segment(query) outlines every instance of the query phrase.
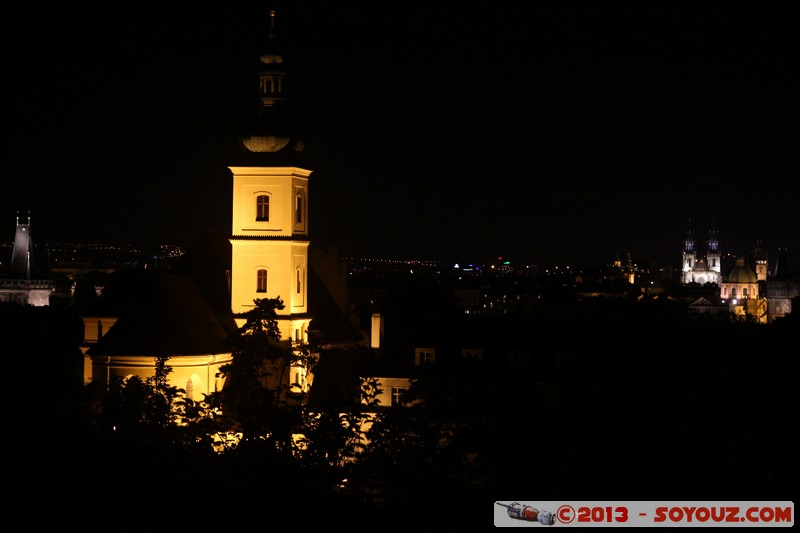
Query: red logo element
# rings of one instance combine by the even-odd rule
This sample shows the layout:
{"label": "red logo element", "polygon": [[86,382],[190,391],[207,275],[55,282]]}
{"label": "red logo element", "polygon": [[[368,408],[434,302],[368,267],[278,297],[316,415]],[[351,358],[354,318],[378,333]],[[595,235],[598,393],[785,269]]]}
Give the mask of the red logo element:
{"label": "red logo element", "polygon": [[560,523],[568,524],[572,522],[575,518],[576,514],[574,508],[568,505],[562,505],[556,510],[556,515]]}

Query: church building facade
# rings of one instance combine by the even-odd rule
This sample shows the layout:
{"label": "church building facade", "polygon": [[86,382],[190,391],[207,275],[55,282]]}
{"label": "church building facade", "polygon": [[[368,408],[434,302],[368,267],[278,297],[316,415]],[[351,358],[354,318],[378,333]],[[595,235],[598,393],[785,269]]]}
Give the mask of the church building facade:
{"label": "church building facade", "polygon": [[[225,349],[224,340],[228,333],[245,323],[245,313],[254,308],[256,299],[280,299],[285,306],[277,311],[281,340],[291,343],[306,343],[311,318],[308,308],[308,180],[311,172],[298,163],[304,145],[290,125],[285,102],[286,82],[285,60],[275,27],[275,11],[269,11],[267,39],[259,57],[257,82],[261,108],[253,124],[240,138],[239,154],[228,168],[232,174],[232,229],[229,239],[231,255],[229,277],[230,306],[225,320],[203,303],[192,284],[178,276],[162,273],[138,282],[159,300],[150,303],[156,310],[141,309],[135,314],[128,311],[85,352],[92,362],[86,365],[86,380],[109,381],[134,375],[146,378],[154,376],[157,359],[166,356],[173,373],[169,378],[171,384],[194,393],[196,397],[219,390],[225,384],[217,377],[220,367],[232,361],[231,351]],[[308,390],[311,379],[304,367],[291,367],[288,379],[294,390]],[[158,325],[166,325],[161,332]]]}
{"label": "church building facade", "polygon": [[716,229],[710,230],[706,246],[705,255],[700,254],[693,230],[690,226],[686,233],[682,258],[681,277],[680,281],[683,286],[692,283],[696,283],[700,285],[715,284],[719,285],[722,280],[722,273],[721,256],[719,245],[718,233]]}

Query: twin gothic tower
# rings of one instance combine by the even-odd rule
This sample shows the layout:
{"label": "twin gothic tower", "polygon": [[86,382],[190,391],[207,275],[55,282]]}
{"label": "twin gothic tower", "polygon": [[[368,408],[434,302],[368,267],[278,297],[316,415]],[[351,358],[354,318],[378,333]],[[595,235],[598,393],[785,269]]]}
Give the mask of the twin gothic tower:
{"label": "twin gothic tower", "polygon": [[308,312],[309,182],[311,171],[300,165],[303,146],[289,119],[286,101],[286,67],[284,54],[276,27],[276,11],[269,11],[267,38],[258,58],[258,93],[261,103],[260,110],[252,125],[240,138],[240,156],[228,167],[233,175],[231,251],[231,307],[238,325],[244,322],[242,314],[253,308],[255,299],[281,298],[285,308],[278,311],[281,339],[308,342],[307,333],[311,318]]}
{"label": "twin gothic tower", "polygon": [[680,284],[685,285],[695,282],[703,285],[707,283],[720,284],[723,278],[722,273],[721,255],[719,244],[718,231],[712,228],[709,232],[705,257],[701,256],[697,247],[694,231],[690,226],[686,233],[684,244]]}

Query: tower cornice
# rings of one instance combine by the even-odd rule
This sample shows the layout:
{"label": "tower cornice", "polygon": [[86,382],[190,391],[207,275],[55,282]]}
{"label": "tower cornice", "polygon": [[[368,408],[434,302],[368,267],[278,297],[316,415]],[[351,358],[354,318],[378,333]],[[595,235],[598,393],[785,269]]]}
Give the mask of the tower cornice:
{"label": "tower cornice", "polygon": [[310,242],[310,238],[306,235],[298,234],[294,234],[289,236],[254,235],[232,235],[228,240],[266,241],[275,241],[298,242]]}
{"label": "tower cornice", "polygon": [[236,175],[271,176],[284,176],[290,174],[296,177],[306,178],[310,176],[312,171],[304,168],[292,166],[229,166],[228,168]]}

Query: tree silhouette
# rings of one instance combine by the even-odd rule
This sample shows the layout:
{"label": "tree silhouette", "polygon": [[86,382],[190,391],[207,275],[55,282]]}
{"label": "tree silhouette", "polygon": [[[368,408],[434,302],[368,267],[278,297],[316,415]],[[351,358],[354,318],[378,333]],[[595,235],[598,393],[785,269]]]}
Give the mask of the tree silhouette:
{"label": "tree silhouette", "polygon": [[292,455],[294,448],[293,432],[301,423],[299,409],[292,408],[292,399],[286,377],[291,365],[309,359],[292,342],[281,340],[277,312],[285,307],[281,298],[268,299],[255,299],[253,308],[244,314],[245,322],[229,339],[232,349],[232,362],[220,367],[220,374],[225,377],[225,384],[222,390],[209,395],[209,404],[220,413],[218,420],[221,430],[238,434],[240,438],[236,447],[240,452],[262,448],[272,453]]}
{"label": "tree silhouette", "polygon": [[169,356],[161,356],[156,359],[154,376],[144,378],[135,375],[125,379],[120,377],[109,384],[108,391],[103,400],[102,415],[102,424],[109,430],[134,436],[138,439],[149,441],[164,440],[178,420],[180,399],[185,391],[169,385],[168,378],[173,369],[167,364]]}

